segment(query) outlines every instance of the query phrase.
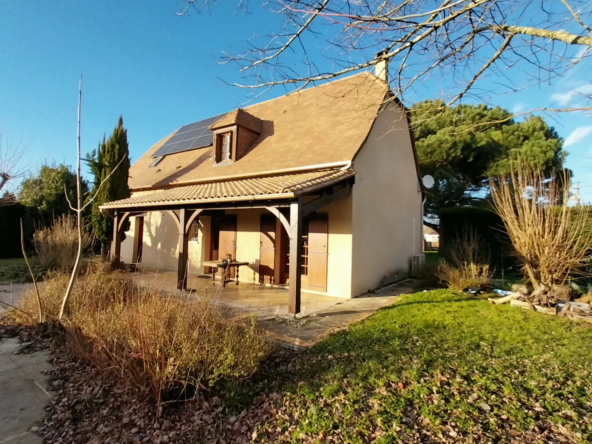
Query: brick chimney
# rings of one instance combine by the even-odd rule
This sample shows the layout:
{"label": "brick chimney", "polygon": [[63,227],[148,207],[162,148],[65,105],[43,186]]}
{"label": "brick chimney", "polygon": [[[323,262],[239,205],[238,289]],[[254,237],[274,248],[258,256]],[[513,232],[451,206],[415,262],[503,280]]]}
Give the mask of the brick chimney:
{"label": "brick chimney", "polygon": [[375,59],[379,60],[375,65],[375,75],[379,78],[388,83],[388,59],[383,57],[388,53],[386,49],[375,54]]}

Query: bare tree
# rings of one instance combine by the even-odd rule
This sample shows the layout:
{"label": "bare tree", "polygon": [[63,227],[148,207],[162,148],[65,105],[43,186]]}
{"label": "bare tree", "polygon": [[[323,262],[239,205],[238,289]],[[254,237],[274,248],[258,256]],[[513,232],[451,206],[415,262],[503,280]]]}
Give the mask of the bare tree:
{"label": "bare tree", "polygon": [[[2,135],[0,132],[0,194],[4,190],[5,186],[11,182],[21,177],[26,173],[27,169],[23,163],[23,160],[27,150],[19,143],[14,145],[4,142]],[[0,197],[0,207],[16,202],[10,193],[6,192],[4,196]]]}
{"label": "bare tree", "polygon": [[78,242],[76,256],[68,285],[63,298],[58,318],[60,322],[64,315],[66,307],[70,297],[79,272],[84,246],[86,243],[83,231],[82,213],[91,204],[102,187],[123,162],[123,157],[111,172],[99,185],[93,194],[84,200],[81,188],[81,147],[80,143],[81,137],[80,132],[82,93],[82,75],[79,82],[78,120],[77,131],[77,165],[76,170],[77,198],[76,207],[70,202],[66,188],[64,192],[71,210],[76,213],[77,221]]}
{"label": "bare tree", "polygon": [[590,228],[591,216],[588,209],[568,206],[569,172],[564,170],[563,181],[545,179],[542,172],[531,168],[523,162],[519,161],[511,165],[511,174],[490,180],[491,193],[494,209],[501,218],[522,265],[523,271],[535,288],[545,287],[549,288],[557,284],[562,285],[569,277],[579,273],[584,273],[591,256],[592,244],[592,234]]}
{"label": "bare tree", "polygon": [[[248,40],[248,48],[241,53],[224,55],[223,62],[237,62],[247,81],[234,85],[255,90],[257,94],[278,85],[300,88],[312,83],[336,78],[383,63],[391,68],[389,82],[394,95],[400,99],[431,82],[432,95],[440,95],[446,104],[450,105],[470,95],[482,102],[491,97],[547,82],[564,75],[592,53],[592,3],[586,0],[439,0],[428,2],[421,0],[262,0],[261,6],[281,16],[284,24],[280,32],[266,35],[257,35]],[[591,110],[589,88],[585,88],[576,104],[541,109],[549,111]],[[187,6],[178,14],[211,6],[212,0],[187,0]],[[247,9],[251,4],[241,0],[238,6]]]}

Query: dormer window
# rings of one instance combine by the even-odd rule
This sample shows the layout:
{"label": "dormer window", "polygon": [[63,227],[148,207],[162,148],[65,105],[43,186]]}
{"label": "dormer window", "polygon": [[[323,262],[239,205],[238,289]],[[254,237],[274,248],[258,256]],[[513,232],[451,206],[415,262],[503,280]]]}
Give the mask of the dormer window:
{"label": "dormer window", "polygon": [[221,140],[221,160],[223,161],[232,160],[232,145],[231,141],[232,137],[232,135],[229,131],[229,133],[225,133],[220,136]]}
{"label": "dormer window", "polygon": [[223,116],[208,128],[213,131],[213,146],[215,165],[220,167],[233,164],[243,158],[253,146],[254,141],[259,137],[263,130],[263,121],[241,109],[239,109]]}

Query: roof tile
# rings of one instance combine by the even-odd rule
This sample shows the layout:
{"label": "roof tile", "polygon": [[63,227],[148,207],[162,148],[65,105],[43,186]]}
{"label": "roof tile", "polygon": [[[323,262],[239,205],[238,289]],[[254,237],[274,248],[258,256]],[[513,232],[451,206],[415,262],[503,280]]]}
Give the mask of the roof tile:
{"label": "roof tile", "polygon": [[214,203],[230,198],[263,198],[267,196],[275,198],[289,198],[296,194],[311,191],[348,178],[356,173],[351,169],[337,169],[333,168],[299,173],[212,182],[180,186],[168,189],[146,193],[139,193],[129,198],[107,203],[99,208],[104,209],[129,208],[162,205],[179,205],[191,203]]}

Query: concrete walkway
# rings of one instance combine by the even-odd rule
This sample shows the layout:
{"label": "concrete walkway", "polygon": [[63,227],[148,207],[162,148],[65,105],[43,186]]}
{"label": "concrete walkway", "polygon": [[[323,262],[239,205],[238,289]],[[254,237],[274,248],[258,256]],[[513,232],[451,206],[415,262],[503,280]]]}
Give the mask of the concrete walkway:
{"label": "concrete walkway", "polygon": [[346,329],[352,324],[363,320],[372,315],[380,309],[392,305],[398,300],[400,295],[415,292],[419,282],[411,279],[388,286],[369,294],[360,297],[339,302],[328,308],[302,318],[291,321],[275,318],[264,320],[260,319],[257,323],[265,332],[268,337],[292,346],[300,348],[308,348],[322,341],[335,332]]}
{"label": "concrete walkway", "polygon": [[18,306],[22,295],[33,285],[31,284],[0,284],[0,314],[8,309],[7,304],[14,306]]}
{"label": "concrete walkway", "polygon": [[286,344],[297,347],[310,347],[326,338],[334,332],[348,328],[353,323],[358,322],[370,316],[383,307],[391,305],[397,301],[399,295],[414,292],[419,285],[419,280],[408,279],[353,299],[345,299],[302,291],[301,299],[301,312],[296,317],[288,312],[288,292],[285,286],[267,286],[251,283],[230,284],[223,288],[217,280],[214,284],[208,276],[188,276],[188,291],[182,292],[176,289],[176,272],[148,268],[144,267],[138,272],[130,274],[131,279],[139,286],[155,289],[182,297],[205,297],[222,307],[224,316],[229,319],[243,319],[252,318],[268,337]]}
{"label": "concrete walkway", "polygon": [[35,444],[43,442],[42,438],[34,433],[40,426],[45,414],[44,407],[50,398],[46,381],[46,377],[43,372],[51,369],[48,359],[48,351],[43,351],[26,354],[16,354],[21,345],[16,337],[0,341],[0,444]]}

